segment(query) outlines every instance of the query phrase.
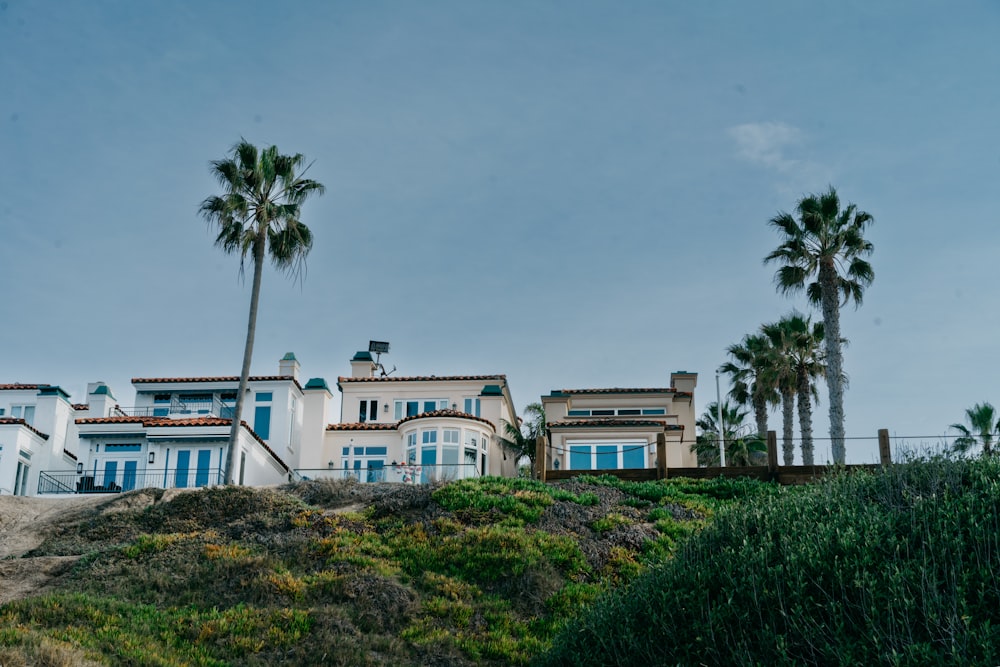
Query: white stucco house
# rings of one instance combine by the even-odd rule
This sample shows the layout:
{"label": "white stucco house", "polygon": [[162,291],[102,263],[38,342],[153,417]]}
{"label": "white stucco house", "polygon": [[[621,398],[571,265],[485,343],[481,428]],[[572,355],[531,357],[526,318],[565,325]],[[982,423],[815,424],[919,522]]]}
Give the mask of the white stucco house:
{"label": "white stucco house", "polygon": [[[307,418],[309,425],[304,434],[302,466],[296,472],[307,478],[351,476],[362,482],[393,481],[416,483],[486,475],[512,475],[516,473],[516,462],[502,450],[498,436],[503,433],[504,422],[517,424],[517,416],[505,375],[417,376],[395,376],[383,374],[369,351],[360,351],[351,360],[352,375],[338,377],[337,388],[341,394],[339,420],[317,430],[312,416]],[[322,379],[313,379],[305,385],[307,413],[314,416],[326,413],[333,393]]]}
{"label": "white stucco house", "polygon": [[0,494],[33,495],[37,492],[39,471],[51,469],[70,470],[77,466],[75,431],[72,425],[75,411],[67,393],[58,386],[46,384],[0,384]]}
{"label": "white stucco house", "polygon": [[583,389],[559,389],[541,397],[550,437],[546,457],[546,469],[569,470],[601,470],[656,467],[657,436],[664,433],[666,444],[666,462],[668,467],[697,467],[696,455],[690,451],[690,443],[695,433],[694,391],[697,384],[697,374],[684,372],[671,373],[670,387]]}

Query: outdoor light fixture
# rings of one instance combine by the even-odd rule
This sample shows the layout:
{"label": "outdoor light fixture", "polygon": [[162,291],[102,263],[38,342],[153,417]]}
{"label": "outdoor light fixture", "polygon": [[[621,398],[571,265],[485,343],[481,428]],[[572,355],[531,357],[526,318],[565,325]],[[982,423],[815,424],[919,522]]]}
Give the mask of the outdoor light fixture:
{"label": "outdoor light fixture", "polygon": [[81,474],[83,473],[84,465],[81,461],[77,465],[77,474]]}
{"label": "outdoor light fixture", "polygon": [[386,403],[384,406],[383,412],[386,413],[388,413],[389,409],[389,405]]}
{"label": "outdoor light fixture", "polygon": [[153,464],[155,460],[155,452],[151,451],[150,450],[148,458],[148,462],[149,464]]}
{"label": "outdoor light fixture", "polygon": [[328,469],[332,470],[334,467],[334,463],[332,460],[328,462]]}

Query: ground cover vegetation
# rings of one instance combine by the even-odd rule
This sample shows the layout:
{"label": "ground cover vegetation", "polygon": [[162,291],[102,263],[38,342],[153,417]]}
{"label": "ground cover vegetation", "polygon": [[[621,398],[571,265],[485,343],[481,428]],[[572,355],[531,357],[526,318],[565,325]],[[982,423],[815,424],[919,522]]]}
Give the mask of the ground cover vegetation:
{"label": "ground cover vegetation", "polygon": [[628,483],[613,478],[581,478],[552,486],[528,479],[483,478],[430,487],[344,482],[309,482],[276,489],[221,487],[176,493],[149,489],[120,495],[77,521],[60,526],[24,558],[82,555],[47,594],[0,605],[0,660],[3,664],[210,665],[298,664],[353,665],[523,665],[548,649],[555,633],[600,596],[627,583],[671,554],[726,506],[780,491],[766,484],[725,480]]}
{"label": "ground cover vegetation", "polygon": [[708,527],[682,543],[676,554],[631,582],[604,595],[585,615],[565,626],[554,642],[554,648],[535,662],[540,666],[571,665],[859,665],[964,665],[1000,663],[1000,463],[994,457],[952,460],[943,457],[895,465],[879,473],[862,472],[836,475],[820,483],[785,492],[759,496],[719,514]]}

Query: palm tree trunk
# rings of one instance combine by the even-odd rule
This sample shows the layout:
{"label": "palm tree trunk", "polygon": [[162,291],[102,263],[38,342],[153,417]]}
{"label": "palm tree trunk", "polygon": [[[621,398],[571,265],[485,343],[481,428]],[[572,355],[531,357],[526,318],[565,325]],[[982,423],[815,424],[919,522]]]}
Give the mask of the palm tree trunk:
{"label": "palm tree trunk", "polygon": [[767,406],[765,398],[758,392],[755,391],[751,399],[755,415],[755,420],[759,437],[763,439],[766,438],[767,430]]}
{"label": "palm tree trunk", "polygon": [[838,277],[832,259],[822,261],[819,270],[819,280],[821,295],[821,302],[824,321],[827,370],[826,376],[829,396],[829,413],[831,445],[834,464],[844,464],[846,459],[844,423],[842,355],[839,319],[840,294],[838,288]]}
{"label": "palm tree trunk", "polygon": [[784,464],[789,466],[794,464],[794,445],[793,441],[794,425],[794,388],[783,386],[781,390],[782,400],[783,432],[783,438],[782,447]]}
{"label": "palm tree trunk", "polygon": [[798,402],[798,413],[801,435],[801,441],[802,461],[803,465],[814,465],[814,452],[812,430],[811,384],[809,376],[805,369],[799,369],[797,386]]}
{"label": "palm tree trunk", "polygon": [[247,388],[251,364],[260,292],[262,272],[265,258],[265,237],[261,234],[255,242],[253,258],[254,268],[246,341],[243,362],[233,415],[229,441],[229,450],[225,472],[225,478],[226,484],[236,484],[236,471],[240,453],[238,444],[243,404]]}

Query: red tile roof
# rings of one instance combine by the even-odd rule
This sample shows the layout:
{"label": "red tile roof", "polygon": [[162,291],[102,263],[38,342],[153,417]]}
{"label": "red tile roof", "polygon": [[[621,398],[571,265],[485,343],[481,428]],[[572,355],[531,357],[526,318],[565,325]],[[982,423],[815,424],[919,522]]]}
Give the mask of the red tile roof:
{"label": "red tile roof", "polygon": [[338,384],[348,382],[406,382],[429,381],[484,381],[489,380],[506,381],[506,376],[502,374],[497,375],[474,375],[452,376],[399,376],[371,377],[338,377]]}
{"label": "red tile roof", "polygon": [[592,388],[590,389],[562,389],[553,391],[552,394],[621,394],[650,393],[676,393],[677,390],[673,388]]}
{"label": "red tile roof", "polygon": [[365,431],[394,430],[398,427],[396,422],[390,422],[388,423],[345,423],[329,424],[325,429],[329,431]]}
{"label": "red tile roof", "polygon": [[[233,423],[231,419],[212,417],[204,417],[180,419],[171,419],[167,417],[127,416],[117,416],[115,417],[89,418],[75,419],[76,424],[140,424],[144,427],[179,427],[202,426],[229,426]],[[283,461],[267,444],[262,438],[252,430],[246,422],[241,420],[241,424],[250,434],[286,471],[291,470]]]}
{"label": "red tile roof", "polygon": [[325,430],[332,431],[371,431],[394,430],[403,424],[417,419],[446,417],[472,420],[481,422],[493,428],[493,424],[486,419],[456,410],[435,410],[407,417],[398,422],[391,422],[345,423],[329,424]]}
{"label": "red tile roof", "polygon": [[683,425],[677,425],[667,424],[662,420],[646,419],[589,418],[589,419],[557,421],[547,423],[547,428],[577,428],[600,427],[661,427],[667,430],[683,430]]}
{"label": "red tile roof", "polygon": [[89,410],[89,404],[71,404],[72,408],[77,411],[82,411]]}
{"label": "red tile roof", "polygon": [[13,383],[11,384],[0,384],[0,390],[9,390],[13,391],[22,390],[36,390],[40,388],[50,386],[46,384],[29,384]]}
{"label": "red tile roof", "polygon": [[64,455],[73,460],[77,462],[78,458],[76,455],[69,451],[64,448],[63,453]]}
{"label": "red tile roof", "polygon": [[[221,376],[207,377],[169,377],[147,378],[132,378],[131,382],[134,384],[147,383],[210,383],[239,382],[239,376]],[[298,381],[291,376],[279,376],[251,376],[247,379],[251,382],[280,381],[292,381],[301,390],[302,388]]]}
{"label": "red tile roof", "polygon": [[16,418],[4,417],[0,419],[0,425],[22,425],[30,431],[47,440],[50,436],[44,433],[43,433],[29,424],[22,418]]}
{"label": "red tile roof", "polygon": [[426,412],[412,416],[406,417],[397,424],[401,425],[410,421],[427,418],[438,418],[445,417],[458,418],[478,421],[488,425],[493,429],[493,424],[486,419],[469,414],[461,411],[444,409]]}

